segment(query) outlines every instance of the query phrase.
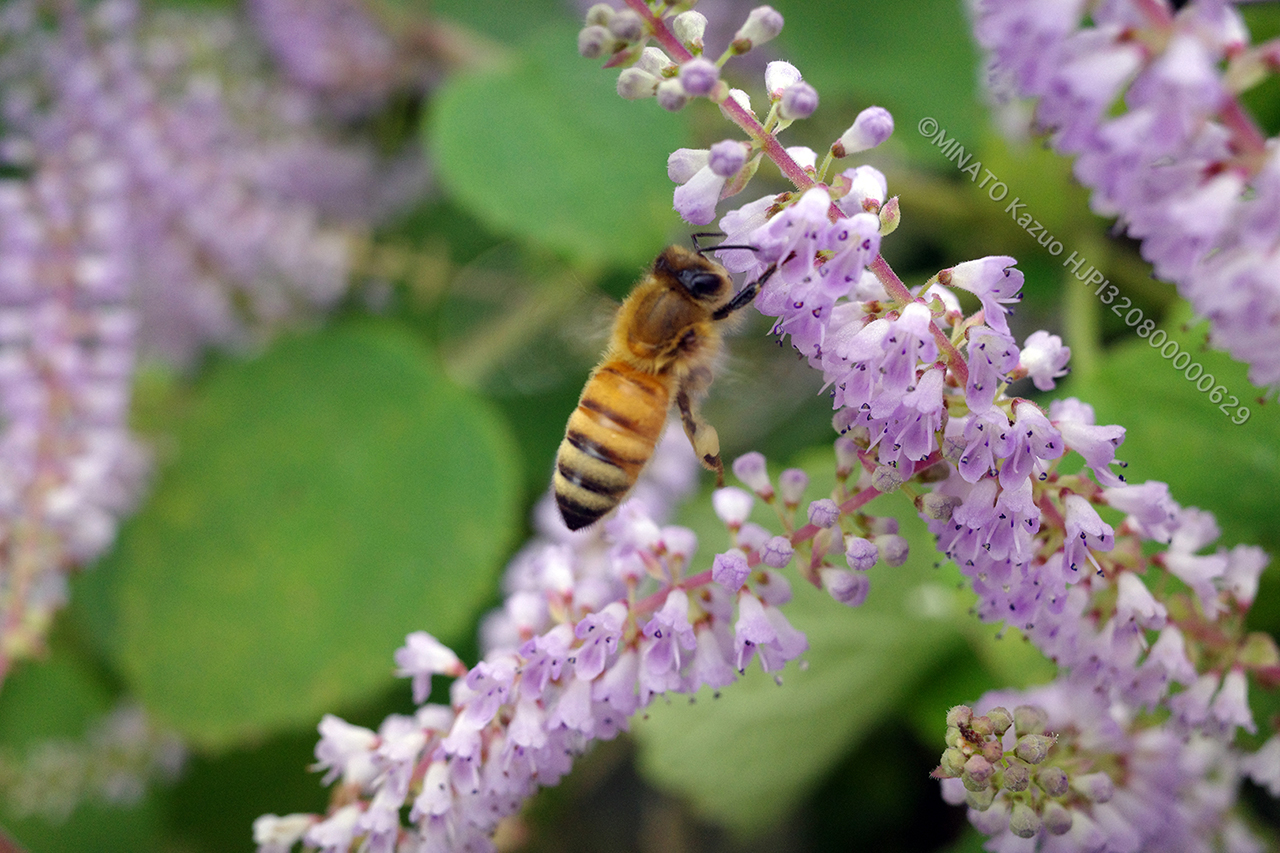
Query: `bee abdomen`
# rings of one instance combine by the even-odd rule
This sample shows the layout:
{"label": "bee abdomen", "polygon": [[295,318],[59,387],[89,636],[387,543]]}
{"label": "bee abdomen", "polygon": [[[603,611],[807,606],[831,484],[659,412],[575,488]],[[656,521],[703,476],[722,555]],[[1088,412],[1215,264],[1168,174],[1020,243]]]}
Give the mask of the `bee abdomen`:
{"label": "bee abdomen", "polygon": [[595,372],[585,387],[578,406],[570,417],[565,438],[559,448],[553,481],[558,506],[567,526],[573,531],[589,525],[617,506],[630,490],[651,455],[665,423],[669,402],[667,379],[639,371],[622,362],[608,362]]}

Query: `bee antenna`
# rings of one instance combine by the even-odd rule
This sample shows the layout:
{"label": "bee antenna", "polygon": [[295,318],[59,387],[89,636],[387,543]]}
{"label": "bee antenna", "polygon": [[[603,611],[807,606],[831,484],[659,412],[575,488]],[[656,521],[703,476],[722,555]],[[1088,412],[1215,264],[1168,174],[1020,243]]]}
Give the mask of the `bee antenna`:
{"label": "bee antenna", "polygon": [[723,237],[727,236],[723,232],[715,231],[699,232],[690,235],[692,243],[696,252],[701,256],[710,251],[735,250],[740,250],[759,251],[759,247],[743,244],[720,244],[715,246],[703,247],[699,242],[699,238],[708,237]]}

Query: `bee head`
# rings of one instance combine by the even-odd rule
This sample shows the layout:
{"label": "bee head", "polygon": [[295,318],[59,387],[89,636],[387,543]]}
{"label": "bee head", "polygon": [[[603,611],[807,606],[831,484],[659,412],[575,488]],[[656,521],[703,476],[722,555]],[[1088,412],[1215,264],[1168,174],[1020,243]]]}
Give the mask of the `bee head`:
{"label": "bee head", "polygon": [[732,281],[723,267],[695,252],[673,245],[662,253],[655,262],[654,273],[660,277],[668,277],[696,301],[713,305],[721,303],[732,294],[733,286]]}

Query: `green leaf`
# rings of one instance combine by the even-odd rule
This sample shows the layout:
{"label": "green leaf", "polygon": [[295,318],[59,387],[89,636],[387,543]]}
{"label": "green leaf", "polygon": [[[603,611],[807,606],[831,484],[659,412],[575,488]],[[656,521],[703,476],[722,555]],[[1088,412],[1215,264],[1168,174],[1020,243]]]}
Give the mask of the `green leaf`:
{"label": "green leaf", "polygon": [[[1185,355],[1166,359],[1145,340],[1136,339],[1107,350],[1096,386],[1089,389],[1086,400],[1094,406],[1098,422],[1124,425],[1127,437],[1116,455],[1129,464],[1123,473],[1132,484],[1154,479],[1169,483],[1174,499],[1185,506],[1194,505],[1213,512],[1222,528],[1224,544],[1247,543],[1263,545],[1274,552],[1280,547],[1275,518],[1275,484],[1280,477],[1280,414],[1273,405],[1257,405],[1258,391],[1247,381],[1245,368],[1220,352],[1205,349],[1205,326],[1184,331],[1175,317],[1160,324]],[[1238,426],[1231,418],[1243,406],[1251,409],[1249,419]],[[1210,395],[1218,385],[1226,389],[1216,404]],[[1206,378],[1211,374],[1214,380],[1210,388]],[[1193,379],[1208,390],[1201,392]],[[1190,365],[1200,364],[1203,374]]]}
{"label": "green leaf", "polygon": [[401,332],[371,322],[283,340],[255,361],[222,364],[211,372],[176,432],[178,458],[163,474],[145,509],[125,529],[115,553],[96,570],[105,583],[109,650],[144,705],[199,746],[219,747],[281,727],[314,725],[320,715],[387,687],[393,671],[392,653],[410,630],[425,629],[447,640],[462,634],[491,589],[518,523],[518,476],[513,441],[491,408],[449,383],[429,354]]}
{"label": "green leaf", "polygon": [[[0,696],[0,761],[24,762],[41,750],[43,743],[60,742],[80,752],[88,748],[89,731],[113,708],[111,694],[94,667],[83,661],[63,639],[54,635],[50,658],[37,662],[28,661],[18,666],[5,680]],[[10,802],[0,803],[0,850],[8,850],[3,833],[8,832],[30,853],[56,853],[86,850],[85,839],[93,839],[91,849],[105,853],[158,849],[161,819],[150,795],[138,804],[108,806],[94,799],[78,802],[64,820],[54,820],[42,814],[17,816]]]}
{"label": "green leaf", "polygon": [[455,76],[438,93],[425,134],[442,182],[458,202],[491,228],[583,261],[639,264],[648,261],[678,221],[671,205],[674,186],[666,175],[667,156],[682,144],[684,120],[662,111],[654,101],[626,102],[615,93],[616,71],[608,71],[576,54],[576,28],[559,27],[541,31],[527,42],[523,53],[505,68]]}
{"label": "green leaf", "polygon": [[[753,665],[746,677],[722,690],[716,699],[705,689],[692,706],[682,701],[655,705],[634,728],[642,771],[659,786],[676,791],[705,816],[746,835],[764,829],[791,810],[828,771],[872,729],[899,710],[937,664],[965,641],[957,624],[970,600],[933,567],[937,556],[927,534],[902,495],[892,495],[872,503],[869,513],[899,515],[913,552],[907,563],[898,569],[879,565],[871,570],[871,595],[862,607],[850,610],[788,572],[795,598],[782,609],[794,626],[806,632],[810,645],[804,667],[788,666],[780,685]],[[832,482],[830,450],[806,467],[814,484],[805,501],[824,493],[819,484]],[[723,528],[711,517],[693,525],[706,549],[725,548]]]}
{"label": "green leaf", "polygon": [[917,131],[917,123],[926,116],[935,119],[938,127],[967,146],[979,144],[982,110],[975,90],[977,53],[959,0],[920,0],[910,3],[851,2],[835,4],[819,0],[793,0],[782,8],[787,20],[780,38],[783,56],[793,62],[826,99],[853,98],[865,106],[874,103],[891,110],[897,126],[893,138],[924,157],[929,141]]}

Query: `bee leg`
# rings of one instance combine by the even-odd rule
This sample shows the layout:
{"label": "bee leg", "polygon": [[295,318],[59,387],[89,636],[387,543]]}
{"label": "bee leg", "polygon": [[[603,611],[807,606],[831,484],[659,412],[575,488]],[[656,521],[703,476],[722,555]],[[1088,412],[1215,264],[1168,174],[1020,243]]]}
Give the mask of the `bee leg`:
{"label": "bee leg", "polygon": [[702,465],[717,474],[717,488],[724,486],[723,465],[720,454],[720,447],[717,430],[700,417],[689,391],[682,388],[677,394],[677,401],[683,427]]}
{"label": "bee leg", "polygon": [[759,279],[744,286],[734,297],[731,301],[712,313],[712,319],[718,321],[726,318],[747,305],[751,304],[759,291],[776,271],[776,264],[767,268]]}

